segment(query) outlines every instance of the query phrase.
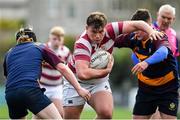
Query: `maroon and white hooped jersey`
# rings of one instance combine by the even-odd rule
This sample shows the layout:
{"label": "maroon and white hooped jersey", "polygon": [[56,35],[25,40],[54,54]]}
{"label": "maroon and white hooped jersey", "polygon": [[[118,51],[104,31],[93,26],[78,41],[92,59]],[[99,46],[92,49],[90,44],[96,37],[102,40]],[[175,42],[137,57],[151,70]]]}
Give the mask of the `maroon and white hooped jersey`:
{"label": "maroon and white hooped jersey", "polygon": [[[105,35],[103,39],[100,44],[93,43],[88,36],[85,30],[77,40],[75,43],[74,48],[74,52],[71,60],[68,64],[69,68],[75,73],[76,73],[75,62],[78,60],[84,60],[90,62],[91,56],[96,50],[101,49],[108,51],[111,54],[113,50],[115,38],[121,34],[122,34],[123,22],[114,22],[107,24],[105,27]],[[86,83],[98,83],[102,81],[108,80],[109,79],[109,75],[105,76],[107,77],[96,79],[85,81]],[[85,82],[84,81],[80,81],[83,82]]]}
{"label": "maroon and white hooped jersey", "polygon": [[[48,63],[44,63],[42,66],[42,72],[40,82],[40,84],[50,86],[54,86],[59,85],[63,83],[62,80],[62,76],[60,72],[55,69],[50,65]],[[60,57],[63,62],[66,63],[68,62],[71,56],[71,52],[70,51],[68,47],[67,49],[67,47],[63,45],[64,46],[60,46],[57,50],[50,49],[53,50],[56,54],[56,55]],[[49,43],[44,44],[50,48],[51,44]]]}

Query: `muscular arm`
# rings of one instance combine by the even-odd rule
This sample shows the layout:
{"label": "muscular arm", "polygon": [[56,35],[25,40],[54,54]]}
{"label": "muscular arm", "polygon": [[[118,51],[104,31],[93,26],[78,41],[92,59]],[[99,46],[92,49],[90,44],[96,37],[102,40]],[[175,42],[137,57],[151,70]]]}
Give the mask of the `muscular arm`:
{"label": "muscular arm", "polygon": [[71,70],[64,64],[62,63],[60,63],[56,65],[56,68],[66,79],[67,80],[72,84],[77,91],[81,88],[75,76]]}
{"label": "muscular arm", "polygon": [[145,22],[143,21],[124,21],[123,24],[122,33],[128,33],[133,32],[139,30],[143,31],[149,34],[149,37],[154,40],[161,39],[161,38],[163,35],[163,34],[157,31],[153,30],[153,28]]}
{"label": "muscular arm", "polygon": [[87,61],[81,60],[77,60],[75,66],[76,64],[76,70],[78,78],[82,80],[88,80],[98,78],[104,77],[112,70],[108,68],[104,69],[93,69],[89,67],[89,62]]}
{"label": "muscular arm", "polygon": [[133,32],[139,30],[143,31],[149,34],[150,34],[154,31],[151,26],[149,26],[146,22],[142,21],[124,21],[123,24],[122,33],[128,33]]}

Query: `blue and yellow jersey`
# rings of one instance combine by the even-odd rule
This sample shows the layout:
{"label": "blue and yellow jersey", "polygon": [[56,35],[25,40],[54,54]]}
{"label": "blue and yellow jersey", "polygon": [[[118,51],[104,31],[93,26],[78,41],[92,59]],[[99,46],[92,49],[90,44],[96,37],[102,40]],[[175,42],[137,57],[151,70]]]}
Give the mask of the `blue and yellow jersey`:
{"label": "blue and yellow jersey", "polygon": [[[122,47],[126,47],[131,48],[137,57],[140,61],[143,61],[153,55],[158,48],[162,46],[166,46],[168,49],[168,54],[167,58],[160,62],[155,64],[149,65],[147,69],[137,75],[139,82],[148,86],[154,86],[154,87],[158,86],[162,86],[171,82],[175,81],[176,84],[177,78],[177,74],[175,58],[174,58],[171,50],[170,49],[169,45],[166,34],[161,40],[153,41],[149,39],[141,41],[139,40],[137,40],[136,36],[133,32],[133,34],[128,34],[119,36],[116,40],[115,45],[115,47],[121,48]],[[178,85],[174,87],[178,87]]]}

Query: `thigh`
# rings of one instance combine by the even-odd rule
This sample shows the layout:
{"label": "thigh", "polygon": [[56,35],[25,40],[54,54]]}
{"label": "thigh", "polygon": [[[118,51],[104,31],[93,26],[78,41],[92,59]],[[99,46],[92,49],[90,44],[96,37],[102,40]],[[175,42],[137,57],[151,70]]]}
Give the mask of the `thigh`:
{"label": "thigh", "polygon": [[113,109],[113,100],[112,93],[105,91],[101,91],[97,92],[93,94],[92,95],[89,101],[88,102],[88,103],[97,113],[101,113],[104,112],[111,113],[112,115]]}
{"label": "thigh", "polygon": [[155,112],[157,108],[156,100],[157,100],[156,96],[152,95],[153,94],[143,92],[142,90],[138,90],[138,92],[136,96],[136,100],[133,111],[133,115],[136,116],[143,116],[141,117],[146,116],[151,116],[154,112],[155,114]]}
{"label": "thigh", "polygon": [[108,81],[105,81],[105,82],[97,84],[92,88],[91,93],[92,95],[89,101],[88,102],[96,111],[96,112],[104,110],[113,111],[113,99],[110,86]]}
{"label": "thigh", "polygon": [[[161,99],[160,99],[158,104],[159,108],[159,112],[160,110],[162,117],[163,115],[166,119],[170,119],[173,115],[175,117],[177,116],[178,104],[179,104],[178,101],[178,92],[173,91],[171,92],[166,93],[162,95],[161,94]],[[169,118],[166,118],[167,117]]]}
{"label": "thigh", "polygon": [[80,115],[83,109],[84,105],[80,105],[78,106],[64,106],[64,119],[80,119]]}
{"label": "thigh", "polygon": [[9,116],[11,119],[19,119],[24,117],[28,114],[26,106],[23,99],[24,99],[23,93],[22,95],[21,93],[20,95],[19,90],[13,90],[15,91],[11,91],[7,92],[5,98],[6,96],[6,101],[8,106]]}
{"label": "thigh", "polygon": [[51,100],[54,104],[58,110],[62,117],[63,117],[63,112],[64,114],[63,109],[62,101],[59,99],[55,98],[51,98]]}
{"label": "thigh", "polygon": [[39,112],[39,113],[36,114],[37,117],[41,119],[62,119],[62,118],[57,109],[53,103],[50,104]]}
{"label": "thigh", "polygon": [[45,95],[44,96],[44,92],[43,89],[37,88],[29,88],[28,90],[27,88],[25,95],[26,93],[26,97],[25,102],[27,107],[32,113],[36,115],[38,113],[48,106],[52,103],[49,98]]}
{"label": "thigh", "polygon": [[150,119],[152,115],[133,115],[133,120],[139,120]]}
{"label": "thigh", "polygon": [[178,118],[176,116],[170,115],[160,112],[161,119],[169,119],[174,120],[172,119],[176,120]]}
{"label": "thigh", "polygon": [[160,113],[158,109],[156,109],[156,111],[151,117],[151,119],[161,119],[161,117]]}

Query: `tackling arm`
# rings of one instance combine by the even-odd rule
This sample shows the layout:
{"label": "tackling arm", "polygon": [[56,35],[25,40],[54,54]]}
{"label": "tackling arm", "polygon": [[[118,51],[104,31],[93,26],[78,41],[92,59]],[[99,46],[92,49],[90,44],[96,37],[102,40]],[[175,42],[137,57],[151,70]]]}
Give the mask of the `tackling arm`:
{"label": "tackling arm", "polygon": [[161,38],[163,35],[163,34],[155,30],[153,30],[153,28],[145,22],[143,21],[124,21],[123,24],[122,33],[128,33],[133,32],[139,30],[141,30],[149,34],[149,37],[154,40],[161,39]]}

